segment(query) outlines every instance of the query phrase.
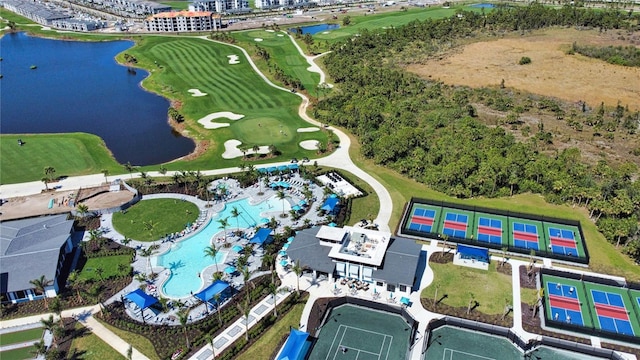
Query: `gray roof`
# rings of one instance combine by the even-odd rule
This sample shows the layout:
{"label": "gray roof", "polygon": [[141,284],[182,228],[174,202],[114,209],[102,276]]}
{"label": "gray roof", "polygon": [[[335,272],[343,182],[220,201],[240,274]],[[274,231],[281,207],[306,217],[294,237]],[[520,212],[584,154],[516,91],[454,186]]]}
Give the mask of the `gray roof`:
{"label": "gray roof", "polygon": [[1,287],[3,292],[9,292],[27,289],[34,287],[28,282],[43,275],[50,280],[55,279],[60,252],[73,230],[73,220],[67,220],[67,215],[59,215],[8,221],[0,223],[0,263],[2,267],[2,282]]}
{"label": "gray roof", "polygon": [[300,261],[300,266],[305,266],[311,269],[331,274],[334,272],[335,264],[328,255],[332,247],[321,245],[319,240],[316,236],[320,228],[316,227],[317,228],[306,229],[298,232],[293,242],[292,242],[287,250],[287,255],[291,258],[293,262]]}
{"label": "gray roof", "polygon": [[388,283],[403,284],[409,286],[413,286],[413,284],[421,250],[421,245],[415,242],[417,241],[405,238],[397,237],[391,239],[381,267],[373,271],[372,277],[377,280],[382,280]]}

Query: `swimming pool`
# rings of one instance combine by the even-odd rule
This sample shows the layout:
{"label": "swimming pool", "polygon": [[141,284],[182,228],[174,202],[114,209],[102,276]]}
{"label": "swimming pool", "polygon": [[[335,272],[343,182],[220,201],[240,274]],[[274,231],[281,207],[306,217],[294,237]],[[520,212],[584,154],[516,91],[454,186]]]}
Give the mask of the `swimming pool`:
{"label": "swimming pool", "polygon": [[[168,251],[155,258],[155,265],[171,270],[171,275],[164,283],[161,290],[166,297],[179,298],[189,296],[191,292],[195,293],[202,289],[205,279],[198,277],[204,269],[215,264],[224,264],[228,252],[220,251],[214,260],[204,255],[204,249],[211,245],[211,238],[217,233],[221,231],[220,225],[216,220],[228,217],[229,224],[228,231],[236,228],[236,219],[230,216],[235,205],[240,213],[238,221],[241,228],[253,227],[257,222],[261,221],[262,212],[282,212],[282,201],[274,197],[255,205],[250,205],[248,199],[237,200],[226,204],[225,208],[219,213],[198,233],[173,245]],[[285,200],[285,212],[289,211],[290,207],[289,203]],[[219,266],[219,271],[223,270],[224,266]]]}

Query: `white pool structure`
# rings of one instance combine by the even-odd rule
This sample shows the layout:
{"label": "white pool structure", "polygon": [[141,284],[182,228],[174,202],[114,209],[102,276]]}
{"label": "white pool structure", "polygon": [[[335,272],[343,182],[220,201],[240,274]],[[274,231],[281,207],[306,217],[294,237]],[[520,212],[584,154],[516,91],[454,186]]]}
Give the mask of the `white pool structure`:
{"label": "white pool structure", "polygon": [[[282,212],[283,207],[282,200],[273,197],[252,206],[247,198],[226,203],[224,209],[213,217],[205,227],[195,234],[171,246],[169,250],[152,259],[152,265],[163,267],[171,271],[167,280],[162,284],[161,291],[164,296],[171,298],[185,298],[200,291],[207,284],[201,275],[207,267],[218,265],[219,271],[224,270],[224,265],[228,252],[220,250],[214,260],[204,254],[204,249],[212,244],[211,239],[222,230],[217,220],[229,217],[227,231],[235,230],[239,222],[240,228],[251,228],[262,223],[268,222],[269,218],[261,216],[268,212]],[[231,217],[231,211],[235,206],[240,213],[238,219]],[[286,214],[290,209],[290,204],[284,200],[284,210]]]}

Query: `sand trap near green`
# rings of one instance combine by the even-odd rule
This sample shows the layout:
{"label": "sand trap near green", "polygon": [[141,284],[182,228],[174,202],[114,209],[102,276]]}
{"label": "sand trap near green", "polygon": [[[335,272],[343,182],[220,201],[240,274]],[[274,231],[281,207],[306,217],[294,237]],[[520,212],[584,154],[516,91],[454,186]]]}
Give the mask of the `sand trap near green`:
{"label": "sand trap near green", "polygon": [[226,118],[230,120],[239,120],[245,117],[243,115],[237,114],[230,112],[218,112],[207,115],[196,122],[200,123],[205,129],[215,129],[224,127],[228,127],[232,124],[228,123],[218,123],[212,121],[221,118]]}
{"label": "sand trap near green", "polygon": [[299,146],[306,150],[317,150],[318,148],[319,142],[316,140],[308,140],[300,142]]}
{"label": "sand trap near green", "polygon": [[[227,159],[231,159],[244,156],[245,155],[239,147],[242,143],[239,140],[233,139],[227,140],[224,144],[225,150],[221,157]],[[268,154],[270,151],[268,146],[259,146],[259,150],[257,152],[252,149],[246,149],[245,151],[246,155],[255,154]]]}

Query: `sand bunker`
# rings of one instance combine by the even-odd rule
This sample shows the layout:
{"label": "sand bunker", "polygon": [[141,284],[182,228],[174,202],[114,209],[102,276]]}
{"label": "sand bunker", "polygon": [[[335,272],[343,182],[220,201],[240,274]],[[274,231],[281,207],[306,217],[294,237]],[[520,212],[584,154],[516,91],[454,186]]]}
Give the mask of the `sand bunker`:
{"label": "sand bunker", "polygon": [[198,89],[189,89],[188,92],[192,94],[193,97],[200,97],[205,96],[208,94],[202,92]]}
{"label": "sand bunker", "polygon": [[[223,152],[222,157],[226,159],[230,159],[244,156],[243,155],[243,152],[237,147],[243,143],[236,139],[232,139],[228,140],[224,143],[225,149],[224,154]],[[269,154],[269,146],[260,146],[257,153],[262,154]],[[247,155],[256,153],[252,149],[248,149],[246,152]]]}
{"label": "sand bunker", "polygon": [[329,31],[325,31],[323,32],[321,33],[323,34],[329,34]]}
{"label": "sand bunker", "polygon": [[301,147],[306,150],[317,150],[318,148],[319,141],[315,140],[306,140],[299,143],[300,147]]}
{"label": "sand bunker", "polygon": [[229,64],[235,65],[233,64],[238,64],[240,63],[238,55],[229,55],[227,56],[229,59]]}
{"label": "sand bunker", "polygon": [[299,133],[311,132],[315,132],[321,130],[317,127],[309,127],[305,128],[298,128],[297,131]]}
{"label": "sand bunker", "polygon": [[244,115],[237,114],[230,112],[215,112],[217,113],[212,113],[196,121],[201,124],[206,129],[214,129],[231,126],[229,123],[218,123],[212,121],[219,118],[226,118],[230,120],[238,120],[243,119]]}
{"label": "sand bunker", "polygon": [[267,32],[271,32],[271,33],[275,32],[275,31],[271,29],[264,30]]}
{"label": "sand bunker", "polygon": [[264,40],[261,38],[255,38],[254,41],[258,42],[262,42]]}

